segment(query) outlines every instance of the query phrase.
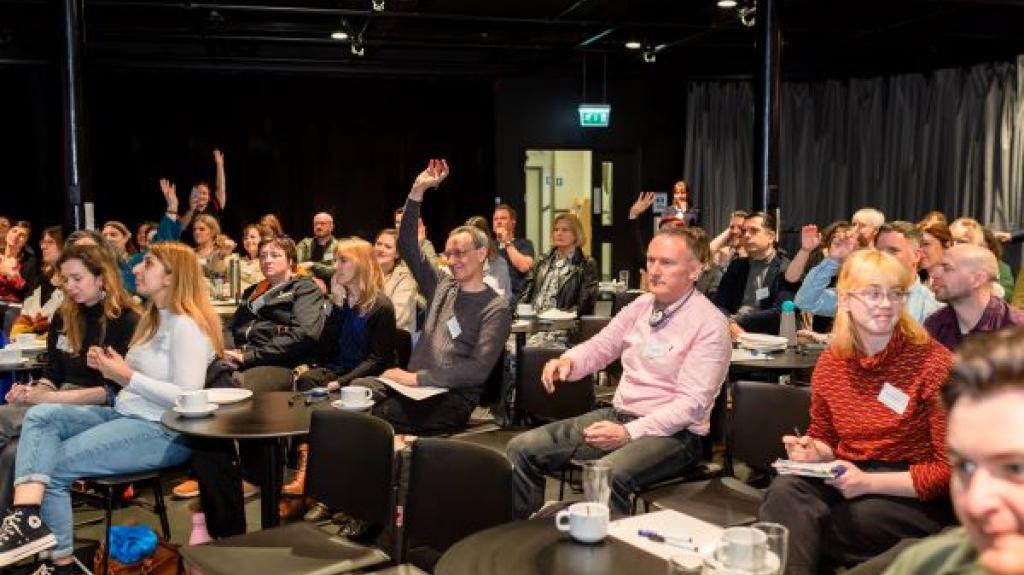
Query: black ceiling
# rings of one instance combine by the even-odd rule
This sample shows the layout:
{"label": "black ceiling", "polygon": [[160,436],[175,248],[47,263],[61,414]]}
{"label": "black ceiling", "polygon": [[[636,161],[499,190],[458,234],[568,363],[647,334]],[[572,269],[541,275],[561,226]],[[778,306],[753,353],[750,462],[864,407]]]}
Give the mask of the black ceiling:
{"label": "black ceiling", "polygon": [[[755,60],[755,29],[741,23],[737,9],[720,9],[713,0],[378,0],[384,10],[374,11],[373,0],[270,0],[224,3],[159,0],[84,0],[86,66],[330,72],[359,74],[500,77],[579,65],[582,58],[615,66],[655,67],[668,73],[706,77],[744,76],[752,73]],[[1024,0],[855,0],[780,0],[784,42],[783,71],[790,77],[844,77],[918,71],[1012,58],[1024,52]],[[61,0],[0,0],[0,65],[51,65],[59,55]],[[331,40],[330,33],[344,29],[352,37],[346,41]],[[627,40],[640,40],[645,49],[629,50],[624,46]],[[362,55],[353,54],[353,40],[364,49]],[[656,60],[644,63],[644,50]]]}

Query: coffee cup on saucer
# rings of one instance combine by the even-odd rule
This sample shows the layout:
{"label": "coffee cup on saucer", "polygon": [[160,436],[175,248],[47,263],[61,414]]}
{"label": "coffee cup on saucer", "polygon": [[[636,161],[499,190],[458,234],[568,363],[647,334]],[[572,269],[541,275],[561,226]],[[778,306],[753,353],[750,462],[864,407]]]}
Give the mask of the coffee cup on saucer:
{"label": "coffee cup on saucer", "polygon": [[12,364],[20,362],[22,358],[21,350],[17,347],[9,347],[0,349],[0,364]]}
{"label": "coffee cup on saucer", "polygon": [[373,394],[372,390],[366,387],[353,385],[340,388],[340,401],[343,406],[350,407],[364,405],[372,400]]}
{"label": "coffee cup on saucer", "polygon": [[194,412],[207,409],[209,404],[207,394],[205,390],[198,390],[196,391],[184,392],[177,397],[176,402],[177,407],[182,411],[189,411]]}
{"label": "coffee cup on saucer", "polygon": [[749,527],[733,527],[724,530],[722,537],[714,555],[716,560],[725,568],[741,570],[744,572],[759,573],[764,570],[768,562],[768,547],[766,534],[762,531]]}
{"label": "coffee cup on saucer", "polygon": [[15,336],[15,343],[22,347],[32,347],[36,345],[37,336],[33,333],[29,333],[27,334],[19,334]]}
{"label": "coffee cup on saucer", "polygon": [[578,542],[591,544],[602,541],[607,534],[610,515],[609,507],[605,504],[593,502],[580,502],[572,505],[556,514],[555,521],[557,529],[563,532],[567,532]]}

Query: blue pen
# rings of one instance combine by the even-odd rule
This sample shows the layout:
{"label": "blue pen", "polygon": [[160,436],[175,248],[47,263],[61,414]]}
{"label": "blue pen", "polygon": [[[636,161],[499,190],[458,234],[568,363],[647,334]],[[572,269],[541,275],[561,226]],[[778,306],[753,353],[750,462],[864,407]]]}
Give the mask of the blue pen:
{"label": "blue pen", "polygon": [[847,470],[846,466],[841,465],[837,465],[830,470],[834,478],[838,478],[842,476]]}
{"label": "blue pen", "polygon": [[688,537],[682,537],[666,536],[651,530],[639,529],[637,532],[638,536],[646,538],[652,541],[691,550],[697,550],[697,546],[692,543],[692,538]]}

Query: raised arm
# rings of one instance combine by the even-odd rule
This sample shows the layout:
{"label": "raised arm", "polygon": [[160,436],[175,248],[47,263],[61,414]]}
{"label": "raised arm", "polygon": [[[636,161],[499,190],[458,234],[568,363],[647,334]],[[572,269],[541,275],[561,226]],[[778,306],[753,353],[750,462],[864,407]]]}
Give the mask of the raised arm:
{"label": "raised arm", "polygon": [[433,296],[438,280],[438,271],[433,262],[428,261],[421,248],[418,232],[418,223],[420,215],[420,208],[426,190],[437,187],[449,175],[449,169],[445,160],[430,159],[427,167],[414,179],[404,210],[397,243],[399,253],[412,272],[422,293],[429,299]]}
{"label": "raised arm", "polygon": [[224,155],[222,151],[218,149],[214,149],[213,154],[216,170],[216,181],[215,198],[221,210],[225,209],[227,200],[225,171],[224,162]]}
{"label": "raised arm", "polygon": [[807,264],[812,253],[820,247],[821,237],[816,225],[804,225],[801,231],[801,247],[790,263],[786,270],[785,275],[786,281],[794,284],[800,282],[803,277]]}

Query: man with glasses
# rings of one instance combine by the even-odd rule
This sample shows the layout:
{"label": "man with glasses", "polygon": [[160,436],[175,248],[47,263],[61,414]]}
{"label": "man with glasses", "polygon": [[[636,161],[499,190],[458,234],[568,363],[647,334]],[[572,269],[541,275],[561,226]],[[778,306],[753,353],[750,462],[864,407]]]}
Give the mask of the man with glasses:
{"label": "man with glasses", "polygon": [[1024,312],[1011,307],[1003,298],[995,297],[992,291],[993,282],[998,278],[998,263],[993,253],[985,247],[967,244],[958,244],[946,250],[941,262],[929,269],[929,276],[937,299],[949,305],[926,318],[924,325],[930,334],[949,349],[954,350],[968,334],[995,331],[1011,325],[1024,323]]}
{"label": "man with glasses", "polygon": [[505,300],[484,282],[484,269],[490,240],[485,233],[472,226],[459,226],[449,234],[443,254],[450,273],[445,273],[424,255],[417,232],[421,204],[426,190],[437,187],[449,174],[448,164],[443,160],[432,160],[414,181],[405,206],[398,237],[398,251],[413,273],[421,291],[427,297],[427,313],[421,335],[412,352],[407,369],[395,368],[386,370],[380,377],[405,386],[445,388],[445,392],[417,400],[396,391],[375,378],[358,378],[352,384],[373,388],[376,403],[372,410],[373,414],[390,422],[398,434],[435,435],[454,432],[464,427],[481,398],[485,382],[497,363],[510,332],[511,319]]}
{"label": "man with glasses", "polygon": [[730,318],[732,336],[736,338],[745,331],[764,333],[778,333],[781,307],[782,302],[793,298],[794,286],[785,281],[784,274],[790,260],[776,251],[775,218],[768,212],[755,212],[744,219],[742,240],[741,244],[747,255],[732,261],[723,276],[712,302]]}
{"label": "man with glasses", "polygon": [[[857,237],[846,237],[837,239],[829,248],[828,257],[809,271],[795,296],[794,303],[800,309],[820,316],[835,317],[837,304],[836,290],[828,287],[847,256],[857,247]],[[914,225],[903,221],[894,221],[880,226],[875,237],[875,248],[891,254],[910,270],[916,270],[922,255],[922,234]],[[944,306],[918,278],[907,292],[905,309],[910,316],[922,324],[929,315]]]}

